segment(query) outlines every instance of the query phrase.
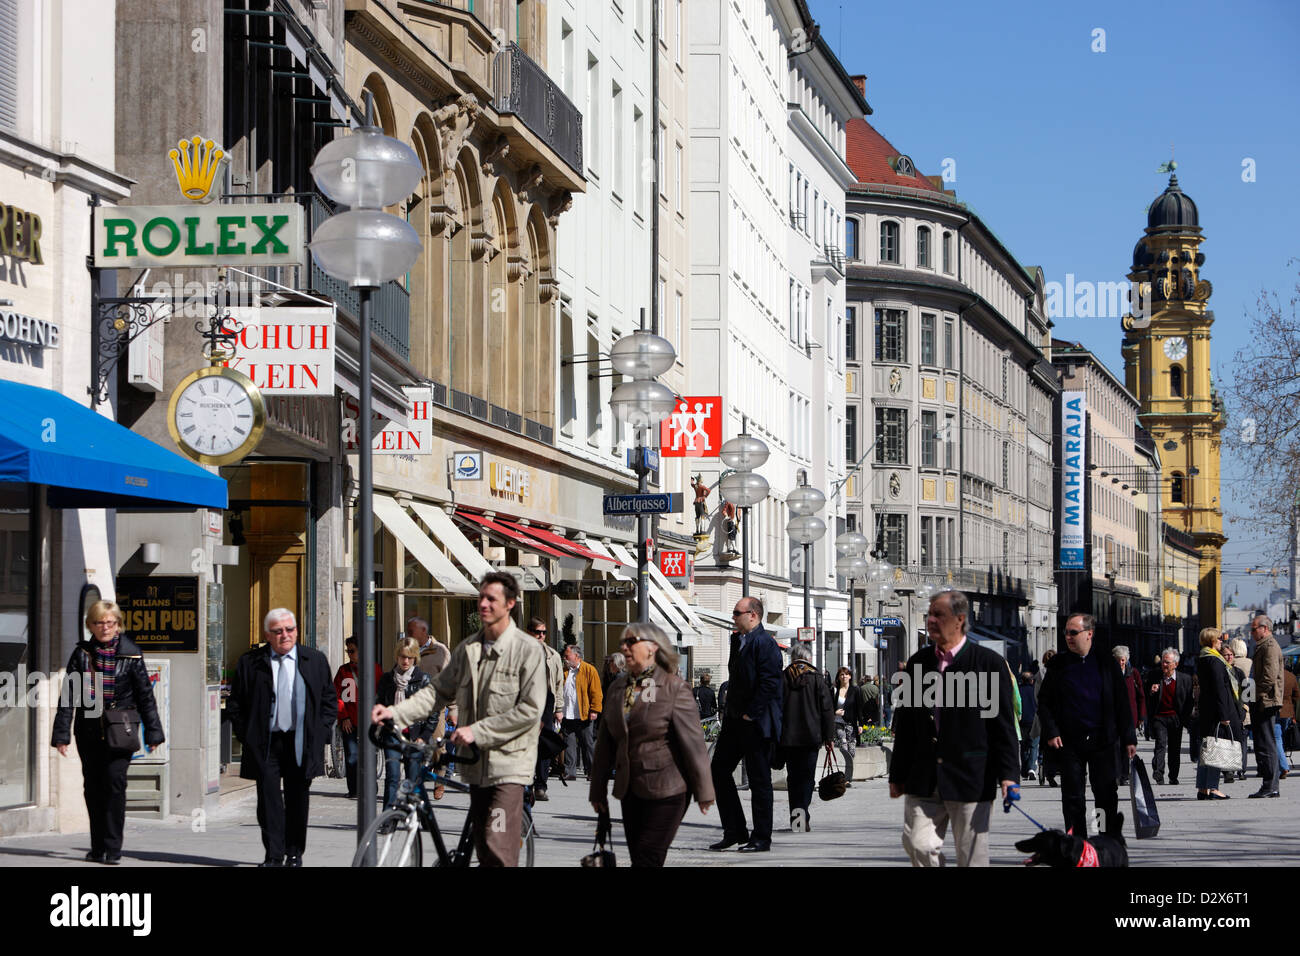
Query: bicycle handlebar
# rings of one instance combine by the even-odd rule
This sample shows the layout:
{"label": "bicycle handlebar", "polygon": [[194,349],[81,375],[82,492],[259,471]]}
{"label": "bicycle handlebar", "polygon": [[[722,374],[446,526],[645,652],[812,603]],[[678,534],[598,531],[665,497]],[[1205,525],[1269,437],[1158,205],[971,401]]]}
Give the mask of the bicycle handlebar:
{"label": "bicycle handlebar", "polygon": [[448,741],[444,739],[427,743],[421,740],[411,740],[398,731],[391,720],[386,720],[381,723],[372,723],[368,733],[371,741],[379,748],[395,746],[405,751],[413,750],[426,754],[436,753],[440,748],[442,752],[434,762],[434,766],[442,767],[453,761],[465,765],[475,764],[480,758],[480,750],[477,744],[469,744],[466,752],[458,748],[458,752],[453,756],[446,748]]}

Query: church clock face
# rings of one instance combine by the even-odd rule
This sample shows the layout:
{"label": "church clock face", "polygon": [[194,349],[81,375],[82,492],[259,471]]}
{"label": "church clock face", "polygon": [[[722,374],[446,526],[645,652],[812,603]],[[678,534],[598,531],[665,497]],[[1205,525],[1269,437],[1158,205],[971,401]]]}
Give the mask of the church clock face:
{"label": "church clock face", "polygon": [[1165,340],[1163,348],[1166,355],[1170,360],[1177,361],[1181,359],[1187,354],[1188,348],[1186,339],[1180,336],[1176,336]]}

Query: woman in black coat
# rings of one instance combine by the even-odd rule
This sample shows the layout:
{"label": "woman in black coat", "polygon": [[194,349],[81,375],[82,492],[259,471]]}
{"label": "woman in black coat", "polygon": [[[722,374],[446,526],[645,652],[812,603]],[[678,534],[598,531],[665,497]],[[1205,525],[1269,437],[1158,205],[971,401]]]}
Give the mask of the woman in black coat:
{"label": "woman in black coat", "polygon": [[[1199,690],[1197,728],[1202,739],[1211,739],[1227,730],[1232,740],[1241,734],[1236,689],[1228,671],[1228,665],[1217,649],[1219,642],[1219,632],[1213,628],[1202,629],[1200,637],[1201,650],[1196,665]],[[1230,798],[1218,790],[1221,770],[1199,765],[1195,774],[1199,800]]]}
{"label": "woman in black coat", "polygon": [[841,666],[837,672],[833,694],[833,702],[835,717],[835,744],[843,756],[845,763],[846,786],[851,786],[856,746],[863,718],[863,703],[860,688],[852,684],[852,674],[849,668]]}
{"label": "woman in black coat", "polygon": [[[71,736],[75,736],[83,774],[84,794],[89,818],[91,847],[85,860],[113,865],[120,863],[126,803],[126,779],[132,753],[140,748],[139,731],[144,730],[144,743],[154,748],[166,740],[140,647],[120,633],[124,617],[116,602],[98,601],[90,605],[85,622],[94,639],[77,643],[66,666],[65,687],[53,725],[51,745],[66,758]],[[110,747],[109,722],[115,723],[114,733],[124,730],[129,748]]]}
{"label": "woman in black coat", "polygon": [[792,652],[793,663],[783,671],[783,702],[782,725],[777,755],[778,763],[784,762],[787,770],[787,789],[792,832],[805,832],[810,829],[809,809],[812,797],[818,752],[823,747],[830,753],[835,733],[833,697],[829,685],[811,662],[811,650],[807,644],[797,642]]}
{"label": "woman in black coat", "polygon": [[[430,684],[432,679],[415,664],[419,659],[420,644],[413,638],[406,637],[399,640],[395,655],[395,666],[383,674],[378,683],[376,698],[379,704],[390,707],[410,697]],[[402,775],[402,752],[400,748],[384,746],[385,764],[384,809],[390,809],[395,803]],[[427,742],[433,739],[442,725],[439,718],[426,720],[404,729],[408,739],[419,739]],[[420,779],[422,755],[413,754],[407,759],[406,774],[408,779]],[[444,790],[439,784],[433,793],[434,799],[440,799]]]}

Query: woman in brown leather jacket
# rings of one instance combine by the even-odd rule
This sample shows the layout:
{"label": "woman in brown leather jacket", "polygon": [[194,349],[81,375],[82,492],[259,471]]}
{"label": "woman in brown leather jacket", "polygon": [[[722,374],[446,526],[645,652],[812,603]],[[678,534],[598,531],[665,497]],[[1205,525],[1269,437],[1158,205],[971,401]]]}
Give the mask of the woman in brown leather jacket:
{"label": "woman in brown leather jacket", "polygon": [[678,655],[662,630],[651,623],[632,623],[625,630],[620,644],[627,670],[610,684],[594,754],[588,799],[597,813],[608,812],[607,787],[611,763],[615,768],[614,794],[621,802],[624,827],[632,866],[660,867],[693,795],[705,813],[715,801],[711,772],[697,708],[689,687],[676,673]]}

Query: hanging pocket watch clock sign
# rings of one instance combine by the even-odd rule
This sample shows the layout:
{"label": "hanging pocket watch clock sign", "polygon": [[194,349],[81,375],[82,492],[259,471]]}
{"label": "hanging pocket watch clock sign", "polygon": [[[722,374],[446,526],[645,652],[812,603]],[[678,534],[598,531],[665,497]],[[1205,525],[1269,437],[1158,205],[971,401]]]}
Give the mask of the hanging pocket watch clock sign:
{"label": "hanging pocket watch clock sign", "polygon": [[207,350],[212,366],[195,371],[181,380],[170,398],[167,421],[171,436],[186,455],[205,465],[226,465],[238,461],[253,451],[264,433],[266,420],[265,402],[259,389],[245,373],[221,365],[233,354],[217,347],[218,339],[233,346],[234,334],[224,329],[229,317],[213,319],[211,331],[203,334],[213,342]]}

